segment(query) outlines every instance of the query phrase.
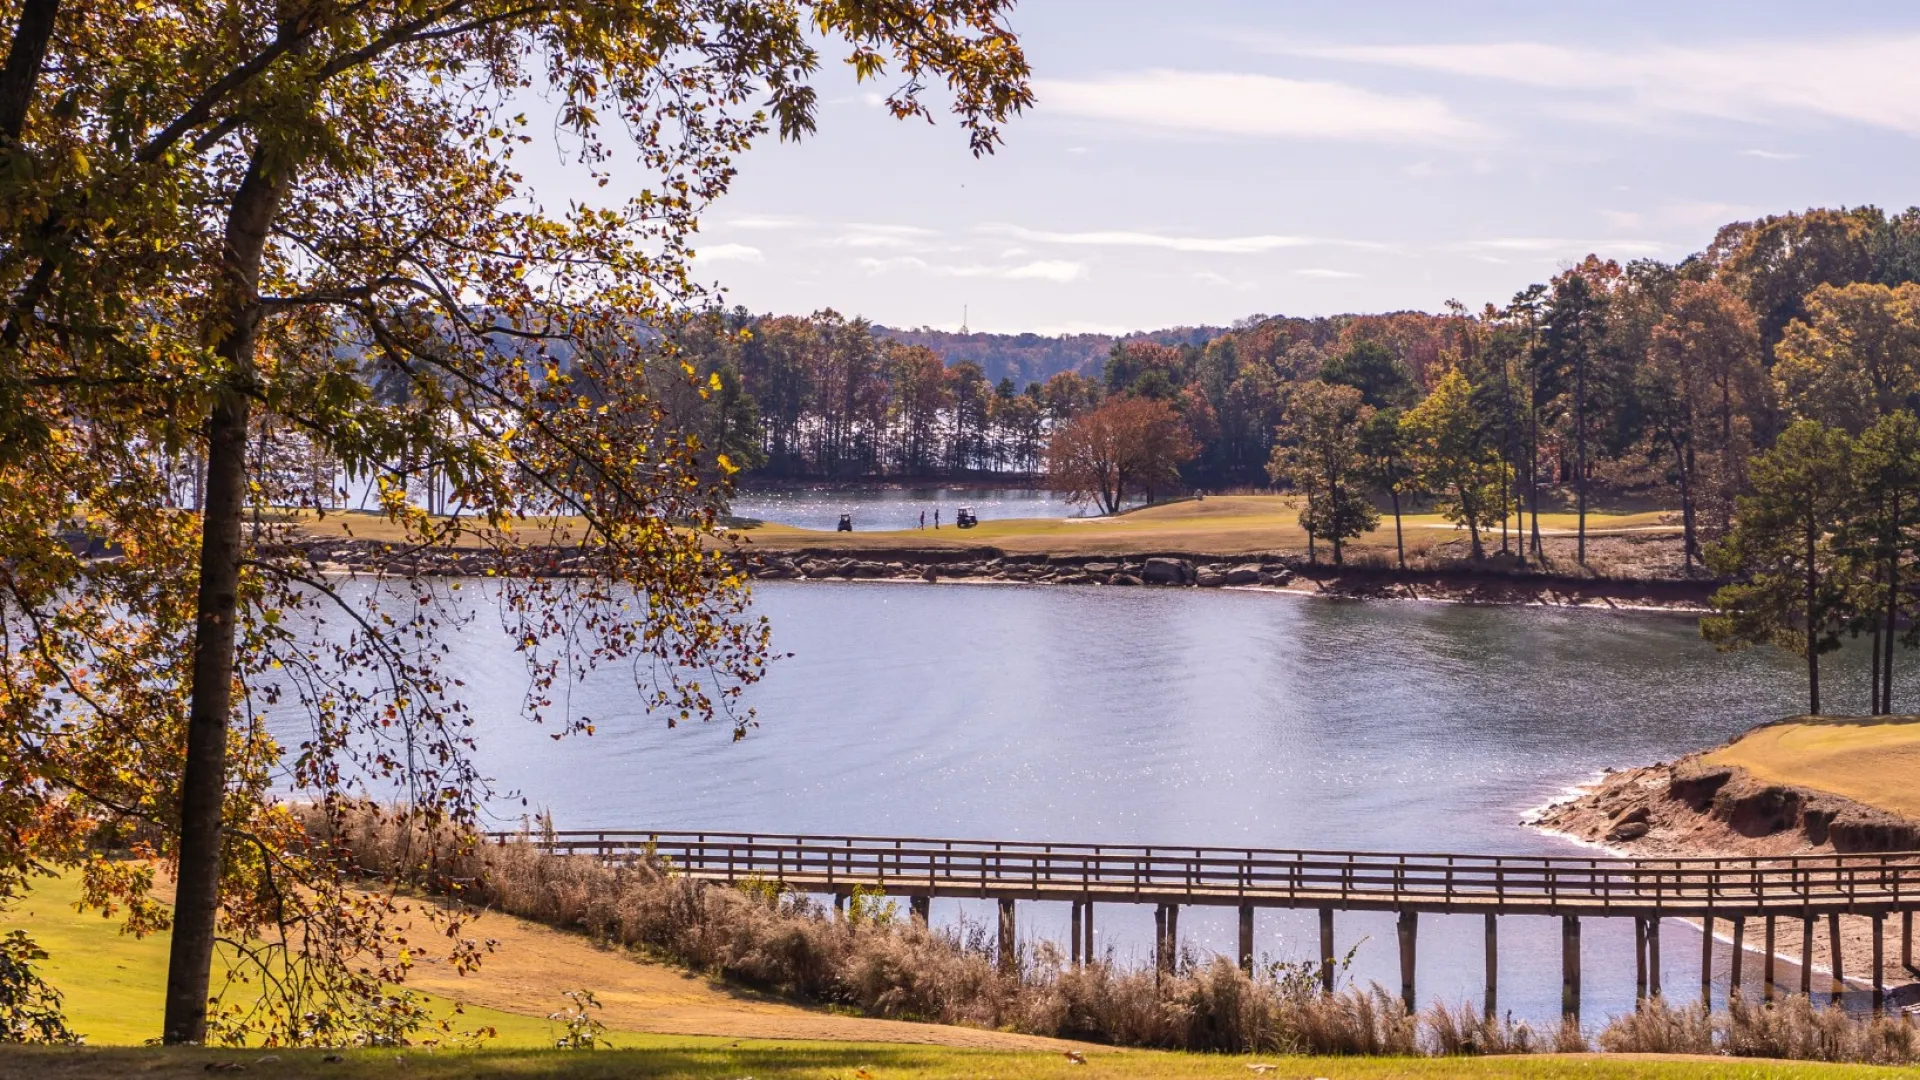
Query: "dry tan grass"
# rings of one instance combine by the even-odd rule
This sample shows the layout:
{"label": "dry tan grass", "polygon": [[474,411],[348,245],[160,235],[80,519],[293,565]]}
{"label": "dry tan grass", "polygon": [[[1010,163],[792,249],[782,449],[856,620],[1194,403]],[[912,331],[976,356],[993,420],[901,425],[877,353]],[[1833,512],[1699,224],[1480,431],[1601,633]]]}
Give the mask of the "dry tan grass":
{"label": "dry tan grass", "polygon": [[1920,1028],[1900,1017],[1855,1018],[1838,1008],[1815,1008],[1806,997],[1796,995],[1776,1002],[1755,1003],[1735,994],[1725,1011],[1711,1013],[1699,1003],[1674,1007],[1659,999],[1644,1004],[1634,1013],[1614,1019],[1597,1037],[1602,1049],[1614,1053],[1695,1054],[1723,1053],[1738,1057],[1902,1065],[1920,1064]]}
{"label": "dry tan grass", "polygon": [[1763,782],[1817,789],[1920,821],[1920,716],[1866,718],[1807,718],[1760,728],[1705,756],[1709,764],[1740,767]]}

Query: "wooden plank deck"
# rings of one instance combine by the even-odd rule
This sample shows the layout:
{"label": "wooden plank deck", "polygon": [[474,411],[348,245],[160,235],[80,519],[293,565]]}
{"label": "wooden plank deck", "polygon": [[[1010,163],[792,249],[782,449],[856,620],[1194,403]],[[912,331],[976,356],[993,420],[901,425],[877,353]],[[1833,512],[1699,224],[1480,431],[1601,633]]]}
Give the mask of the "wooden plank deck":
{"label": "wooden plank deck", "polygon": [[881,837],[612,831],[569,831],[526,836],[551,851],[609,858],[650,857],[691,877],[728,883],[760,878],[806,892],[843,893],[860,888],[907,896],[1412,912],[1625,917],[1883,915],[1920,909],[1920,852],[1759,858],[1692,858],[1670,859],[1514,856],[1075,844]]}

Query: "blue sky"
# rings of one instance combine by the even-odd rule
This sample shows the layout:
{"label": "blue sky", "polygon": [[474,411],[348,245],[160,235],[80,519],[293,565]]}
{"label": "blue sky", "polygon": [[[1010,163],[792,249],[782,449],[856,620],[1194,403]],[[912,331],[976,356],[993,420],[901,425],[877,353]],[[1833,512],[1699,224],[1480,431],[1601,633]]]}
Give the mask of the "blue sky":
{"label": "blue sky", "polygon": [[1897,210],[1920,200],[1920,5],[1905,3],[1512,3],[1027,0],[1013,14],[1035,72],[1038,107],[1010,127],[1001,153],[976,162],[955,126],[892,122],[876,104],[882,88],[859,88],[839,69],[823,73],[820,134],[799,145],[766,144],[746,157],[734,192],[708,214],[699,243],[701,276],[726,284],[730,300],[758,311],[803,312],[829,306],[891,325],[957,327],[1002,331],[1120,330],[1229,321],[1253,313],[1311,315],[1496,302],[1587,253],[1675,259],[1700,248],[1725,221],[1814,205],[1874,203]]}

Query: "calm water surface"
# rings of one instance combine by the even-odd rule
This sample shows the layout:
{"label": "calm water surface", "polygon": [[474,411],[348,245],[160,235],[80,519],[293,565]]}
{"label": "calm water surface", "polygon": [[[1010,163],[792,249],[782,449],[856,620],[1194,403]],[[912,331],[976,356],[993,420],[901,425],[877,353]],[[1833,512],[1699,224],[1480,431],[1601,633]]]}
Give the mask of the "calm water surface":
{"label": "calm water surface", "polygon": [[[571,708],[596,720],[598,735],[556,743],[515,715],[522,684],[507,643],[484,617],[460,633],[457,648],[485,722],[481,760],[487,772],[568,827],[859,833],[1137,843],[1564,854],[1580,849],[1521,826],[1521,815],[1606,768],[1668,759],[1797,709],[1802,690],[1797,660],[1770,650],[1724,655],[1700,641],[1691,619],[1666,616],[1397,603],[1330,602],[1261,592],[948,585],[764,583],[755,592],[786,658],[749,694],[761,724],[740,744],[721,725],[670,730],[637,711],[629,682],[601,676],[572,691]],[[1536,1021],[1558,1014],[1558,926],[1546,918],[1502,920],[1502,1006]],[[1425,917],[1420,928],[1420,993],[1424,999],[1475,1000],[1481,983],[1480,917]],[[1632,924],[1590,919],[1585,931],[1587,1018],[1631,1007]],[[1362,942],[1351,977],[1398,985],[1392,916],[1340,915],[1339,946]],[[1316,951],[1311,913],[1260,912],[1256,948],[1276,958],[1305,959]],[[1097,911],[1102,947],[1144,962],[1151,938],[1151,909],[1111,905]],[[1232,911],[1195,908],[1181,917],[1183,941],[1200,950],[1232,951]],[[1665,980],[1673,991],[1698,984],[1698,936],[1669,923]],[[1022,935],[1065,938],[1067,905],[1021,905]],[[987,906],[941,900],[934,919],[986,918]],[[1865,682],[1843,655],[1832,683]]]}
{"label": "calm water surface", "polygon": [[832,490],[748,491],[737,494],[730,508],[735,516],[812,529],[833,530],[841,514],[852,514],[855,531],[885,531],[915,528],[923,511],[930,529],[938,509],[943,526],[951,526],[957,508],[970,506],[981,520],[1019,518],[1060,518],[1090,513],[1089,507],[1071,505],[1050,491],[1027,489],[955,489],[936,487],[836,489]]}

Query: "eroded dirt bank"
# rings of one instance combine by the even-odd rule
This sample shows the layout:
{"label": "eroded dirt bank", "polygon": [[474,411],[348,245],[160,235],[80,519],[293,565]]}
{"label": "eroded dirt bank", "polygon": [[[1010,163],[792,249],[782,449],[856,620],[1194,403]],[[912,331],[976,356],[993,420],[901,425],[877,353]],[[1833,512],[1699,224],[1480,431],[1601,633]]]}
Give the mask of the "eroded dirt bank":
{"label": "eroded dirt bank", "polygon": [[[1628,855],[1659,857],[1771,856],[1920,851],[1920,822],[1813,787],[1760,781],[1742,767],[1714,762],[1712,749],[1663,763],[1609,773],[1575,797],[1544,809],[1531,821],[1536,827]],[[1866,917],[1842,916],[1842,971],[1855,986],[1869,983],[1872,958],[1871,922]],[[1900,918],[1888,919],[1883,973],[1898,1005],[1920,1003],[1920,973],[1903,965]],[[1776,952],[1792,962],[1801,960],[1801,929],[1798,919],[1786,919],[1779,925]],[[1815,988],[1833,968],[1825,928],[1816,933],[1811,960],[1817,972]],[[1749,926],[1747,945],[1758,949],[1762,931]],[[1748,963],[1749,981],[1758,979],[1758,962]]]}

